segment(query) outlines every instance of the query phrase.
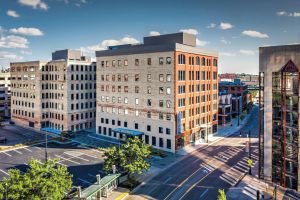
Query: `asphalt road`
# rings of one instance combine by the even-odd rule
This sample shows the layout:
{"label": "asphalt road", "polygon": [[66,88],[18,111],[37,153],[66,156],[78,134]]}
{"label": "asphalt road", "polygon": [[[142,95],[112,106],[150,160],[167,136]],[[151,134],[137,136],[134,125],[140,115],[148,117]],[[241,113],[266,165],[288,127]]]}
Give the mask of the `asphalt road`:
{"label": "asphalt road", "polygon": [[184,159],[156,176],[152,179],[143,185],[126,199],[157,199],[161,200],[170,199],[174,200],[183,199],[189,200],[196,199],[217,199],[218,193],[218,189],[225,189],[225,191],[229,188],[235,186],[248,171],[247,161],[248,159],[248,154],[245,150],[245,145],[248,140],[247,135],[251,130],[251,146],[252,158],[254,162],[253,166],[258,159],[257,137],[258,131],[258,113],[257,115],[258,108],[254,107],[250,121],[242,127],[242,138],[239,131],[230,136],[214,143],[202,149],[196,151],[192,153]]}

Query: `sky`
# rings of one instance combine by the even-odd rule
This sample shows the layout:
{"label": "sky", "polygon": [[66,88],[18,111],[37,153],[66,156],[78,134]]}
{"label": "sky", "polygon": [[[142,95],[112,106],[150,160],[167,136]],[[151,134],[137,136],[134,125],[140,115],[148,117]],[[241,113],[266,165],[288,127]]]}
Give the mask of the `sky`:
{"label": "sky", "polygon": [[258,47],[263,46],[300,43],[300,0],[186,0],[0,0],[0,67],[8,67],[10,62],[17,62],[37,60],[50,60],[52,51],[63,49],[81,49],[84,55],[94,56],[95,50],[105,50],[107,46],[130,43],[141,43],[144,36],[182,32],[188,32],[196,35],[198,47],[217,51],[219,55],[219,73],[258,73],[259,60]]}

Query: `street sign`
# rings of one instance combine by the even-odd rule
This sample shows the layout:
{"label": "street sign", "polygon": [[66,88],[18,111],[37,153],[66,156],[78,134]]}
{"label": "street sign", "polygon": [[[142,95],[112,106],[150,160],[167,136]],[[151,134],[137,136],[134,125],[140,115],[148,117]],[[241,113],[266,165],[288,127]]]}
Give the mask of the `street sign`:
{"label": "street sign", "polygon": [[248,166],[251,167],[253,162],[252,159],[248,159],[247,163],[248,161]]}

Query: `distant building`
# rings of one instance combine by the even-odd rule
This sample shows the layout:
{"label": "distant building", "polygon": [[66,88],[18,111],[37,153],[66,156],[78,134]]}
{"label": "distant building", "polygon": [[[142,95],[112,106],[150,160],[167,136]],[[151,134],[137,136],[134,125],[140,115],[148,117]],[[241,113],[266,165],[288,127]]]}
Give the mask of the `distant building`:
{"label": "distant building", "polygon": [[218,97],[219,101],[218,108],[218,121],[219,125],[224,125],[230,123],[232,119],[232,94],[224,93],[220,92]]}
{"label": "distant building", "polygon": [[218,88],[218,57],[217,53],[196,47],[196,36],[189,34],[181,33],[144,37],[144,44],[114,46],[105,51],[96,51],[97,63],[97,133],[107,137],[123,140],[137,135],[153,147],[173,152],[189,144],[207,141],[208,136],[217,130]]}
{"label": "distant building", "polygon": [[95,127],[96,103],[96,64],[91,62],[90,58],[81,56],[81,52],[76,50],[64,50],[53,52],[51,61],[39,61],[11,63],[11,81],[12,109],[11,118],[17,124],[25,127],[57,133],[67,130],[76,131]]}
{"label": "distant building", "polygon": [[263,95],[261,106],[263,105],[263,112],[261,112],[261,118],[263,121],[260,126],[260,146],[263,147],[260,152],[260,174],[263,179],[270,181],[285,187],[300,191],[300,177],[299,130],[299,83],[300,79],[299,75],[300,65],[300,44],[292,45],[265,47],[259,48],[259,67],[260,75],[262,79]]}
{"label": "distant building", "polygon": [[11,113],[11,87],[10,74],[9,70],[3,70],[1,71],[0,72],[0,117],[5,118],[10,118]]}
{"label": "distant building", "polygon": [[[242,111],[249,108],[248,107],[249,105],[252,101],[251,95],[248,90],[248,86],[240,81],[240,79],[234,79],[234,82],[223,81],[219,82],[219,92],[225,92],[229,94],[232,94],[233,97],[240,97],[243,99],[241,100],[242,106]],[[234,111],[234,106],[233,109]]]}

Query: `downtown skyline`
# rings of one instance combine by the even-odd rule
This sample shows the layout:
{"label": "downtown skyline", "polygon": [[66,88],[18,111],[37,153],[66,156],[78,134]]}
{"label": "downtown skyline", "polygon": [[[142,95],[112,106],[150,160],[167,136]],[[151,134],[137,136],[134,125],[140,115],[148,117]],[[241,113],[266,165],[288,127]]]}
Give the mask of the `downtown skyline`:
{"label": "downtown skyline", "polygon": [[220,60],[219,73],[233,72],[258,73],[258,47],[271,45],[292,44],[300,42],[300,31],[296,29],[300,24],[300,2],[289,0],[284,2],[267,0],[263,2],[259,1],[252,1],[248,3],[242,3],[236,0],[232,0],[224,2],[212,1],[208,2],[197,0],[177,1],[122,1],[118,0],[108,1],[82,0],[23,0],[9,1],[1,0],[0,17],[0,67],[8,67],[10,62],[37,60],[50,60],[49,53],[59,49],[81,49],[87,55],[94,57],[94,51],[104,49],[108,46],[129,43],[141,43],[143,36],[181,32],[188,32],[197,35],[197,43],[199,47],[218,51]]}

